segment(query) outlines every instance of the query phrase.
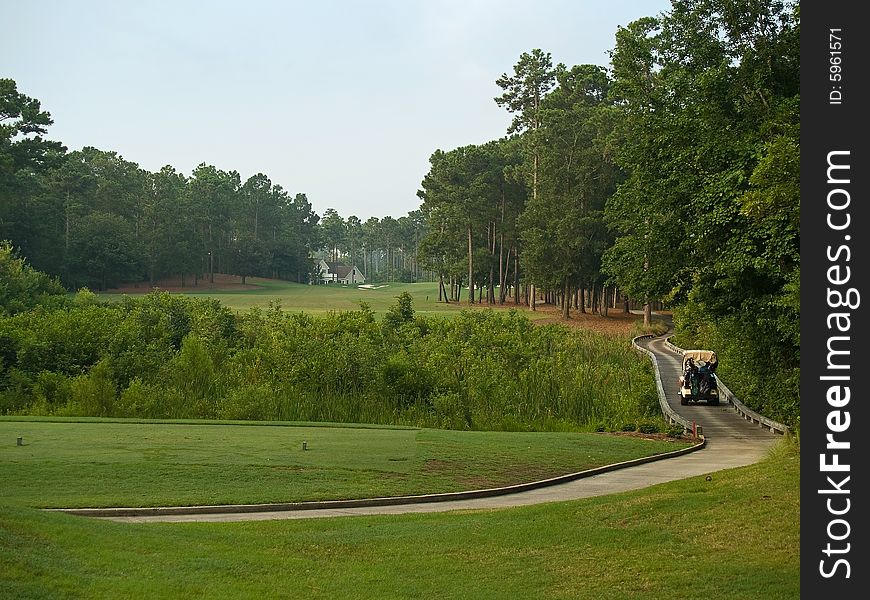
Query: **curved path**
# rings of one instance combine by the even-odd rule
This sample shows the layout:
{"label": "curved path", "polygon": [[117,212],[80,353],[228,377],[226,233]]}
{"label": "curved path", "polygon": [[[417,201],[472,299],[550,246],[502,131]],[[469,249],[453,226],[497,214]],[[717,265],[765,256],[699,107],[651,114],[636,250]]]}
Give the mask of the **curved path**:
{"label": "curved path", "polygon": [[231,508],[225,513],[130,516],[100,516],[114,520],[130,522],[153,522],[230,521],[310,518],[362,515],[439,512],[458,510],[492,509],[578,499],[637,489],[660,483],[709,473],[719,470],[751,464],[763,458],[780,437],[741,418],[726,404],[715,406],[703,404],[680,406],[677,384],[680,368],[680,358],[664,346],[664,336],[637,342],[656,354],[662,380],[670,405],[689,420],[702,424],[707,443],[705,448],[681,456],[621,469],[543,488],[493,497],[435,502],[362,507],[272,511],[268,512],[232,512]]}

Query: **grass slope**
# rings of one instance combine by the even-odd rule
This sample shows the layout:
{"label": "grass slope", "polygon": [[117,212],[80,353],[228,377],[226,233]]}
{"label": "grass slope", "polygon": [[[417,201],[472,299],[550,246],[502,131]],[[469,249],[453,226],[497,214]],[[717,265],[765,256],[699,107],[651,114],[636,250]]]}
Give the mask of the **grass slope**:
{"label": "grass slope", "polygon": [[[0,419],[0,440],[11,442],[21,435],[26,445],[7,443],[0,446],[0,504],[48,507],[97,506],[149,506],[276,502],[337,499],[430,493],[493,487],[531,481],[685,447],[686,442],[649,440],[603,434],[472,432],[403,428],[308,427],[267,425],[114,422],[30,421]],[[304,440],[309,450],[301,450]]]}
{"label": "grass slope", "polygon": [[[237,310],[246,310],[254,306],[267,307],[270,302],[279,302],[286,311],[320,314],[332,311],[358,310],[360,301],[367,302],[375,313],[382,314],[396,303],[396,298],[403,292],[407,292],[412,296],[415,310],[420,315],[451,315],[469,307],[465,289],[462,302],[446,304],[438,301],[438,282],[375,284],[378,289],[366,289],[355,286],[327,285],[314,286],[269,279],[249,278],[249,282],[260,287],[254,290],[208,291],[199,292],[191,290],[177,293],[216,298],[224,305]],[[529,319],[546,318],[549,314],[527,311]],[[117,301],[121,294],[100,294],[104,298]],[[516,307],[510,300],[504,307]]]}
{"label": "grass slope", "polygon": [[654,600],[794,599],[799,597],[799,455],[796,447],[783,446],[770,459],[749,467],[714,473],[710,482],[698,477],[622,494],[570,502],[496,511],[292,521],[134,525],[98,521],[7,505],[0,508],[0,597],[53,598],[224,598],[384,599],[397,598],[477,599],[533,598],[537,599]]}

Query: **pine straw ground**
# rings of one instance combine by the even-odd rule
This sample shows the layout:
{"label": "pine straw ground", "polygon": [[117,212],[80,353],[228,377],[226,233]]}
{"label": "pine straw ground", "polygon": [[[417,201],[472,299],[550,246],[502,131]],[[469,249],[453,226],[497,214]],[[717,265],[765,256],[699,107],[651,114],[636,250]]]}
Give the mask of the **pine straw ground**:
{"label": "pine straw ground", "polygon": [[147,293],[153,290],[166,291],[174,293],[243,291],[244,290],[257,290],[262,288],[254,283],[255,278],[248,278],[249,283],[242,284],[240,276],[214,273],[214,283],[209,282],[207,277],[196,280],[190,275],[185,280],[185,284],[182,288],[180,276],[157,280],[152,288],[148,282],[142,282],[126,284],[120,287],[104,290],[109,294],[126,294],[130,295]]}

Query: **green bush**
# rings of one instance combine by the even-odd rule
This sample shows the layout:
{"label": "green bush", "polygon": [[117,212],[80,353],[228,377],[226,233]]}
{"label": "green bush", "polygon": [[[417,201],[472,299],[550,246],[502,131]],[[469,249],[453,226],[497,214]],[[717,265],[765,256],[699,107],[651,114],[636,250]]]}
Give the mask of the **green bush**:
{"label": "green bush", "polygon": [[159,395],[152,387],[142,382],[141,378],[135,377],[121,393],[115,407],[115,415],[122,417],[141,417],[152,418],[158,411],[155,410],[154,404]]}
{"label": "green bush", "polygon": [[661,431],[661,427],[659,423],[655,422],[647,421],[648,422],[643,422],[638,425],[638,431],[642,433],[650,434],[657,433]]}
{"label": "green bush", "polygon": [[0,410],[7,412],[51,412],[75,415],[181,418],[275,419],[409,424],[466,429],[517,430],[605,430],[651,420],[659,414],[651,365],[637,356],[628,342],[556,325],[535,326],[520,312],[465,311],[450,319],[416,317],[408,298],[400,298],[385,323],[378,323],[369,308],[319,316],[284,313],[278,305],[234,315],[212,301],[199,301],[157,293],[111,305],[82,301],[55,311],[41,309],[0,319],[0,337],[11,339],[13,347],[4,351],[0,385]]}
{"label": "green bush", "polygon": [[276,393],[269,386],[262,384],[254,385],[243,385],[231,390],[227,396],[221,401],[218,416],[223,419],[246,420],[265,420],[274,419],[277,411]]}
{"label": "green bush", "polygon": [[681,437],[683,435],[684,429],[682,425],[676,424],[669,424],[665,431],[665,432],[668,437],[677,438]]}
{"label": "green bush", "polygon": [[89,373],[75,377],[70,383],[69,402],[56,413],[68,416],[96,416],[105,417],[114,415],[116,391],[108,365],[104,362],[98,362]]}

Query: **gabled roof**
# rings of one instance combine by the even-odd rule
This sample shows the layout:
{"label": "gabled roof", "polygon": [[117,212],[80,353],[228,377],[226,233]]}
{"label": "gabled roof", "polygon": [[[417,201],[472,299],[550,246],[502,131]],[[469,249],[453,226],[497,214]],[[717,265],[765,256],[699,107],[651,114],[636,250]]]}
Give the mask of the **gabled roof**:
{"label": "gabled roof", "polygon": [[328,262],[324,261],[329,269],[329,273],[337,275],[337,279],[343,279],[347,277],[351,272],[354,267],[345,264],[332,262]]}

